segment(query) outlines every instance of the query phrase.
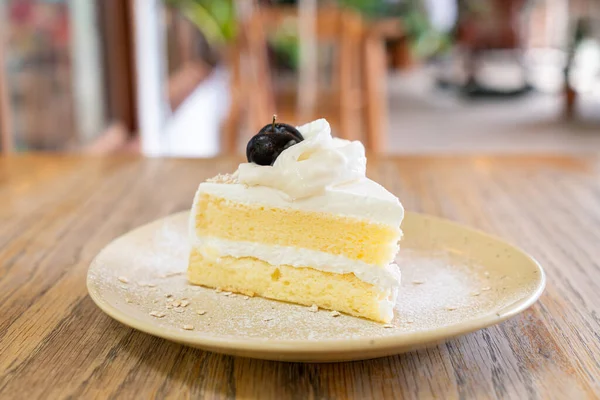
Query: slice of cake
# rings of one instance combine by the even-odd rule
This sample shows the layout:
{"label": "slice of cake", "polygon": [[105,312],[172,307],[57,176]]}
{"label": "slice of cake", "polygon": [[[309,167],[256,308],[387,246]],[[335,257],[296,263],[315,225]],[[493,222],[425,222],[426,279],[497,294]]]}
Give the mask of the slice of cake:
{"label": "slice of cake", "polygon": [[193,203],[190,219],[190,232],[192,244],[188,273],[191,283],[229,291],[328,309],[383,322],[391,321],[400,282],[400,273],[394,261],[401,235],[400,225],[405,211],[397,198],[378,184],[365,177],[366,160],[362,143],[331,138],[329,123],[321,119],[295,129],[285,124],[270,124],[251,140],[246,151],[250,162],[241,164],[235,173],[216,177],[200,184]]}

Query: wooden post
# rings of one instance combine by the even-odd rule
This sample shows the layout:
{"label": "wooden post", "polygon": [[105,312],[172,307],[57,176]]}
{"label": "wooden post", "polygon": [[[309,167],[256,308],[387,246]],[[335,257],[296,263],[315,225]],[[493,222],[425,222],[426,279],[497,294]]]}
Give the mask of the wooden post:
{"label": "wooden post", "polygon": [[242,65],[241,72],[245,69],[248,74],[243,85],[244,87],[244,98],[248,105],[248,119],[250,132],[256,131],[269,122],[276,109],[271,80],[271,75],[268,60],[266,33],[264,29],[264,16],[261,11],[257,6],[247,23],[243,23],[243,43],[246,44],[246,51],[242,51],[242,56],[247,57],[247,66]]}
{"label": "wooden post", "polygon": [[339,56],[337,60],[337,79],[339,87],[338,99],[339,103],[339,118],[340,132],[337,132],[340,137],[350,140],[362,140],[361,132],[362,120],[361,116],[362,98],[362,90],[360,86],[361,78],[360,74],[363,67],[361,63],[362,56],[360,44],[364,36],[364,26],[360,15],[348,10],[341,9],[339,13],[338,35],[339,51]]}
{"label": "wooden post", "polygon": [[358,63],[353,58],[353,47],[357,46],[352,41],[352,34],[348,19],[348,15],[344,12],[339,12],[338,17],[339,21],[338,25],[339,51],[338,67],[339,93],[339,131],[336,136],[346,139],[356,139],[355,134],[357,128],[356,123],[352,123],[354,113],[352,107],[354,102],[352,97],[353,71]]}
{"label": "wooden post", "polygon": [[385,46],[383,38],[376,34],[367,34],[364,42],[363,69],[363,79],[365,98],[365,112],[367,143],[367,147],[373,152],[378,153],[384,150],[387,131],[388,114],[387,107],[387,97],[386,82],[387,66]]}
{"label": "wooden post", "polygon": [[5,31],[6,27],[5,19],[3,13],[3,7],[0,7],[0,150],[2,154],[7,154],[13,151],[13,137],[11,116],[10,109],[9,93],[6,76],[5,54],[6,48],[4,41],[7,36]]}
{"label": "wooden post", "polygon": [[135,78],[136,70],[135,71],[133,16],[134,9],[132,1],[105,0],[99,3],[101,23],[104,39],[104,54],[106,67],[108,110],[109,118],[123,123],[127,128],[129,132],[136,132],[138,123],[137,118],[137,106]]}
{"label": "wooden post", "polygon": [[318,77],[317,64],[317,35],[316,30],[317,8],[316,0],[306,0],[298,2],[298,26],[303,28],[299,30],[300,60],[300,65],[298,73],[298,94],[297,111],[299,120],[306,120],[314,108],[317,97],[317,81]]}

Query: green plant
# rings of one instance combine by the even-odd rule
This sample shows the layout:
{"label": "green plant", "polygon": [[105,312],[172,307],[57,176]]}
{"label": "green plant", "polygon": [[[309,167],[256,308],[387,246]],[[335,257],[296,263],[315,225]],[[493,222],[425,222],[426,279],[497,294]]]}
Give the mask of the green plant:
{"label": "green plant", "polygon": [[443,52],[451,47],[452,40],[449,34],[438,31],[432,26],[428,17],[424,10],[416,7],[408,10],[401,18],[405,29],[412,43],[413,52],[419,57],[424,58]]}
{"label": "green plant", "polygon": [[351,8],[361,13],[364,17],[369,19],[388,18],[397,18],[411,41],[413,52],[419,57],[428,57],[440,52],[447,50],[451,45],[451,39],[450,35],[436,30],[431,24],[422,0],[407,0],[396,2],[390,2],[383,0],[339,0],[340,5]]}
{"label": "green plant", "polygon": [[283,59],[287,65],[293,69],[298,67],[300,60],[299,38],[296,26],[283,26],[269,38],[269,43],[277,55]]}
{"label": "green plant", "polygon": [[235,37],[236,33],[235,5],[233,0],[165,0],[165,4],[176,8],[202,32],[210,44],[216,46],[222,45],[230,41]]}

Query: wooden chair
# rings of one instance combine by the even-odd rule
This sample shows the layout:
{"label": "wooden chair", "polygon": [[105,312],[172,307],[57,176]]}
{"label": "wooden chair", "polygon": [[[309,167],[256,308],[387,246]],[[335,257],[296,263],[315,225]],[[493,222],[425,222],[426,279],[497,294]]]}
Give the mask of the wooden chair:
{"label": "wooden chair", "polygon": [[[333,69],[331,86],[326,89],[316,81],[311,83],[318,88],[317,99],[324,100],[313,105],[308,112],[298,97],[290,109],[285,93],[274,93],[266,49],[268,30],[279,26],[284,22],[298,19],[298,9],[290,7],[255,8],[248,19],[240,24],[239,37],[229,52],[232,75],[231,84],[232,101],[230,115],[222,135],[225,152],[234,153],[239,147],[238,136],[243,114],[248,116],[248,136],[266,123],[275,112],[281,119],[294,124],[322,116],[329,118],[337,136],[349,139],[361,139],[366,142],[368,150],[379,151],[383,148],[386,116],[386,98],[384,81],[386,67],[384,43],[379,36],[370,32],[358,14],[347,10],[331,7],[317,9],[314,18],[314,33],[317,43],[332,43],[336,50],[332,65]],[[300,92],[296,89],[296,98]]]}
{"label": "wooden chair", "polygon": [[232,154],[236,153],[239,146],[238,139],[240,128],[243,124],[243,113],[247,116],[247,126],[251,132],[255,132],[270,119],[275,111],[273,93],[267,55],[266,38],[260,19],[254,15],[246,20],[240,21],[238,36],[228,50],[226,55],[231,71],[230,85],[231,99],[229,116],[223,129],[222,147],[225,153]]}
{"label": "wooden chair", "polygon": [[4,42],[6,36],[2,34],[2,29],[0,26],[0,154],[7,154],[13,151],[13,137],[12,130],[11,113],[9,101],[8,86],[7,88],[8,82],[6,75],[4,56],[5,47]]}
{"label": "wooden chair", "polygon": [[364,113],[367,150],[377,153],[384,151],[386,146],[386,137],[388,129],[387,87],[387,60],[386,41],[394,38],[397,42],[397,50],[403,52],[404,61],[406,64],[408,46],[406,33],[398,18],[385,18],[372,23],[365,29],[362,54],[363,94],[365,101]]}

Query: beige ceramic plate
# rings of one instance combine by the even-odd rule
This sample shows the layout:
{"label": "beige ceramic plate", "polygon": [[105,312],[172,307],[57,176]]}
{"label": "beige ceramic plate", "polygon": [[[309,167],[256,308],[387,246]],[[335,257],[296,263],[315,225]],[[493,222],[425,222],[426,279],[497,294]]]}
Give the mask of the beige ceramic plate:
{"label": "beige ceramic plate", "polygon": [[[344,315],[334,317],[327,311],[312,312],[306,307],[258,298],[247,298],[187,284],[185,273],[188,251],[186,225],[187,213],[180,213],[141,227],[113,241],[95,258],[89,269],[87,283],[90,295],[99,307],[115,319],[138,330],[170,340],[215,352],[265,359],[293,361],[335,361],[365,359],[400,353],[435,343],[498,323],[524,310],[536,301],[544,289],[545,277],[542,268],[530,257],[518,249],[485,234],[447,221],[423,215],[408,213],[403,223],[404,237],[398,261],[403,274],[402,287],[396,308],[396,317],[390,326]],[[180,307],[167,306],[173,299],[181,301]]]}

